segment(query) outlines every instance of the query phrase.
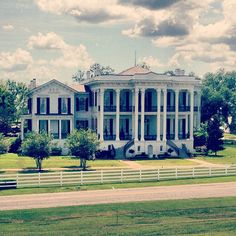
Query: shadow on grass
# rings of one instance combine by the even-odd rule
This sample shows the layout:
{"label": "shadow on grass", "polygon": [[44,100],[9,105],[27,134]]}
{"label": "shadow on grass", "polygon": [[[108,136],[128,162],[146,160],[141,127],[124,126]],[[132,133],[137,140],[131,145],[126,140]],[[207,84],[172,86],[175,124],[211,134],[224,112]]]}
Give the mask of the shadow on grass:
{"label": "shadow on grass", "polygon": [[0,171],[0,174],[4,174],[6,172],[4,171]]}
{"label": "shadow on grass", "polygon": [[63,166],[63,168],[74,169],[81,169],[81,167],[76,165],[72,165],[70,166]]}
{"label": "shadow on grass", "polygon": [[[23,173],[27,174],[28,172],[28,174],[33,173],[38,173],[39,172],[38,169],[26,168],[22,169],[24,170],[18,171],[18,173]],[[48,173],[53,172],[55,171],[49,170],[41,170],[40,174],[41,173]]]}
{"label": "shadow on grass", "polygon": [[217,155],[211,154],[205,157],[208,158],[224,158],[226,156],[222,155]]}

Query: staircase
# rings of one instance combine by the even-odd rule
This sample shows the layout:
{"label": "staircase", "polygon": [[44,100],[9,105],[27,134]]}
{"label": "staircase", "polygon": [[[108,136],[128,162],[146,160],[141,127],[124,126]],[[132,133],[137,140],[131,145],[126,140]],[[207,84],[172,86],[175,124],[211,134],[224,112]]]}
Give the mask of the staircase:
{"label": "staircase", "polygon": [[126,159],[126,153],[129,148],[134,145],[134,139],[129,140],[124,146],[123,149],[123,154]]}
{"label": "staircase", "polygon": [[174,142],[170,140],[167,140],[167,145],[171,147],[176,153],[178,157],[183,158],[188,158],[189,156],[188,151],[185,145],[182,144],[182,148],[178,148]]}

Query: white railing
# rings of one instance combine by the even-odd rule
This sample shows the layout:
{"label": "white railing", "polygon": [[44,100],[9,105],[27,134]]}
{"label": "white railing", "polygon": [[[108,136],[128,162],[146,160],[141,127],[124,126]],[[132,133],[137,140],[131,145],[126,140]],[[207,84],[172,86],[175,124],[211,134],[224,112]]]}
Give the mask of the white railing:
{"label": "white railing", "polygon": [[94,184],[113,183],[138,182],[151,181],[171,180],[178,179],[199,178],[204,177],[231,176],[236,175],[236,165],[232,165],[228,167],[206,167],[184,168],[153,169],[146,169],[134,170],[130,169],[112,170],[88,171],[60,172],[36,173],[24,174],[20,173],[12,174],[0,174],[0,188],[11,187],[42,187],[51,186],[80,185]]}

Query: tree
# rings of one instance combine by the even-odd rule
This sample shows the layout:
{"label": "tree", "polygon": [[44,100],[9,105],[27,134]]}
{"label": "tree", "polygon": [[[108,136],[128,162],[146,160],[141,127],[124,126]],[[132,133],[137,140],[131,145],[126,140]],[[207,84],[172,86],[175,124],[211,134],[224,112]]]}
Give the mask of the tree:
{"label": "tree", "polygon": [[208,133],[207,131],[208,127],[208,123],[206,121],[205,123],[201,123],[200,127],[199,128],[199,129],[194,132],[194,147],[203,146],[205,146],[207,142],[208,137]]}
{"label": "tree", "polygon": [[[225,70],[220,70],[214,74],[215,73],[207,73],[203,79],[202,96],[202,121],[206,121],[216,114],[219,114],[223,120],[230,128],[230,133],[236,133],[236,71],[228,72],[223,71]],[[232,121],[230,125],[228,122],[228,118],[232,116]]]}
{"label": "tree", "polygon": [[99,145],[99,142],[96,133],[90,130],[86,130],[80,129],[82,130],[75,130],[67,137],[66,144],[68,147],[71,153],[75,158],[79,158],[80,160],[80,165],[84,171],[85,169],[86,171],[86,161],[93,158],[97,149]]}
{"label": "tree", "polygon": [[3,154],[8,152],[9,148],[10,145],[8,140],[6,140],[6,139],[2,133],[0,133],[0,154]]}
{"label": "tree", "polygon": [[145,62],[142,62],[138,64],[138,66],[144,69],[150,70],[150,66]]}
{"label": "tree", "polygon": [[222,141],[223,135],[223,130],[221,129],[221,125],[220,118],[216,115],[215,115],[208,121],[207,134],[208,132],[207,144],[207,148],[208,152],[210,150],[215,153],[215,157],[217,155],[217,151],[223,150],[224,149],[223,144],[223,139]]}
{"label": "tree", "polygon": [[26,138],[23,140],[22,145],[22,154],[33,158],[34,160],[35,158],[37,169],[38,167],[39,172],[41,172],[42,167],[42,163],[44,159],[48,158],[50,154],[52,137],[45,133],[40,133],[32,132],[28,134],[27,134]]}

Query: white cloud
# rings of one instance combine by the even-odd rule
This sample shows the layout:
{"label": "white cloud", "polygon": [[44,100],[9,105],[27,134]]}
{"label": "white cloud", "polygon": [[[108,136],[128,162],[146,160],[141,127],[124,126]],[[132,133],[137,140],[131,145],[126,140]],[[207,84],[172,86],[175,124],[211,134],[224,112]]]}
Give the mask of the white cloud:
{"label": "white cloud", "polygon": [[28,41],[28,48],[33,49],[33,48],[38,49],[61,49],[65,47],[66,45],[62,38],[53,32],[50,32],[46,34],[43,34],[39,32],[36,36],[31,36]]}
{"label": "white cloud", "polygon": [[56,49],[60,51],[62,56],[56,59],[53,59],[49,62],[54,66],[58,67],[73,68],[89,68],[89,67],[93,62],[93,61],[88,52],[85,46],[81,44],[77,46],[70,45],[63,41],[62,37],[53,32],[52,32],[45,34],[39,33],[35,36],[31,36],[28,41],[28,47],[32,49]]}
{"label": "white cloud", "polygon": [[10,24],[6,24],[8,25],[3,25],[2,28],[3,30],[9,32],[14,30],[14,26]]}
{"label": "white cloud", "polygon": [[9,71],[16,71],[25,70],[28,66],[28,65],[32,63],[33,61],[31,54],[27,51],[24,50],[20,48],[19,48],[14,52],[1,52],[0,55],[0,68],[2,68],[2,70]]}
{"label": "white cloud", "polygon": [[160,61],[156,58],[155,58],[152,56],[147,56],[149,57],[144,57],[140,59],[139,60],[140,64],[142,62],[144,62],[149,66],[152,68],[155,67],[157,68],[164,67],[164,64],[160,63]]}

